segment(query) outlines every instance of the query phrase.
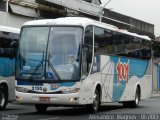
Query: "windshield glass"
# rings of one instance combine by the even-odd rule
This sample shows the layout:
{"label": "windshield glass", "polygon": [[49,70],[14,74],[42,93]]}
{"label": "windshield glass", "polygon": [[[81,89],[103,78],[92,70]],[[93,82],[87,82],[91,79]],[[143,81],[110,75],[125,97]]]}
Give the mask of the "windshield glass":
{"label": "windshield glass", "polygon": [[82,39],[82,28],[78,27],[27,27],[23,28],[21,33],[19,49],[17,57],[16,70],[16,76],[18,79],[35,80],[66,80],[64,81],[71,80],[78,80],[80,77],[80,43]]}

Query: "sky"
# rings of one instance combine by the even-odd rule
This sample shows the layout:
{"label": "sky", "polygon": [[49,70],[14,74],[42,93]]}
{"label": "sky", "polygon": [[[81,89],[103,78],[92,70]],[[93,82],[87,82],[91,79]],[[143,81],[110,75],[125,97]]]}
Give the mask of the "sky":
{"label": "sky", "polygon": [[[156,37],[159,36],[160,36],[160,0],[113,0],[107,4],[106,7],[107,8],[113,11],[129,16],[143,21],[148,22],[152,24],[154,24],[155,29],[154,33],[155,32]],[[102,4],[102,6],[108,1],[110,0],[101,0]]]}

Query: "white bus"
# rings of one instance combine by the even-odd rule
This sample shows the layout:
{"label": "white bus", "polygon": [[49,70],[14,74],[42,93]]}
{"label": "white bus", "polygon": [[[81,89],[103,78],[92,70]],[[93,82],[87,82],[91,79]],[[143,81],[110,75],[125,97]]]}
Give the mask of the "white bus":
{"label": "white bus", "polygon": [[118,102],[123,103],[124,106],[137,107],[140,100],[145,99],[151,96],[152,87],[151,64],[151,39],[146,36],[141,36],[134,33],[131,33],[125,30],[121,30],[116,27],[86,18],[74,17],[67,17],[65,18],[61,18],[49,20],[38,20],[25,23],[21,29],[16,65],[16,98],[19,103],[23,103],[34,104],[37,111],[40,112],[45,112],[49,106],[85,106],[93,112],[97,112],[99,108],[103,103],[112,102]]}
{"label": "white bus", "polygon": [[0,24],[0,111],[5,109],[8,102],[15,100],[15,66],[15,49],[13,45],[11,44],[18,41],[19,33],[20,33],[20,29],[10,27],[2,26]]}

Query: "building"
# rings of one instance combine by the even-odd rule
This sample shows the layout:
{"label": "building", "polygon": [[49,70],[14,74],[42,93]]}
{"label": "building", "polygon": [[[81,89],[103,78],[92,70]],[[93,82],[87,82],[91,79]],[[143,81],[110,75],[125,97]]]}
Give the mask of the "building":
{"label": "building", "polygon": [[[50,4],[50,1],[58,1],[56,0],[33,0],[0,0],[0,14],[1,18],[0,21],[0,25],[13,27],[20,28],[23,23],[31,20],[49,18],[55,18],[67,16],[71,16],[80,15],[78,9],[75,8],[79,8],[81,9],[80,11],[83,11],[83,6],[90,10],[86,11],[87,13],[92,9],[94,10],[89,13],[90,14],[95,14],[94,11],[96,11],[96,13],[99,9],[99,6],[97,6],[101,4],[101,1],[99,0],[81,0],[83,1],[77,0],[63,0],[67,2],[66,3],[63,7],[60,2],[62,1],[57,2],[57,4],[55,3]],[[73,3],[76,5],[74,6],[73,6],[69,3]],[[81,8],[79,7],[80,5],[81,7]],[[83,16],[82,14],[81,16]],[[79,6],[76,6],[77,5]]]}
{"label": "building", "polygon": [[93,4],[98,5],[102,4],[101,1],[102,0],[83,0],[85,1]]}
{"label": "building", "polygon": [[20,28],[22,24],[28,21],[37,19],[48,18],[54,18],[58,17],[65,16],[65,11],[63,9],[59,8],[55,8],[51,6],[47,5],[41,5],[37,4],[35,0],[1,0],[0,13],[1,18],[0,21],[0,25],[13,27]]}
{"label": "building", "polygon": [[67,16],[79,16],[88,17],[93,19],[98,20],[102,12],[102,9],[104,12],[104,14],[102,18],[102,21],[116,26],[122,29],[127,29],[128,31],[135,32],[139,34],[146,35],[153,39],[154,39],[154,25],[128,16],[123,15],[119,13],[111,11],[107,9],[103,9],[99,6],[101,4],[101,0],[0,0],[0,14],[1,18],[0,21],[0,25],[9,26],[18,28],[25,22],[31,20],[38,19],[51,18],[55,18]]}
{"label": "building", "polygon": [[134,32],[139,34],[148,36],[152,39],[155,39],[154,32],[154,25],[150,23],[148,23],[144,21],[128,16],[112,11],[108,9],[104,9],[104,19],[101,20],[104,22],[106,22],[114,25],[120,27],[118,28],[126,29],[131,32]]}

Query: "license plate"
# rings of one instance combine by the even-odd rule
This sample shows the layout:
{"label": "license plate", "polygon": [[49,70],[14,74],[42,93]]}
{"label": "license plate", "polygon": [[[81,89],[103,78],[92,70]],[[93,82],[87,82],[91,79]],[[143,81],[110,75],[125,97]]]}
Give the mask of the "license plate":
{"label": "license plate", "polygon": [[50,97],[39,97],[39,101],[44,102],[50,102]]}

